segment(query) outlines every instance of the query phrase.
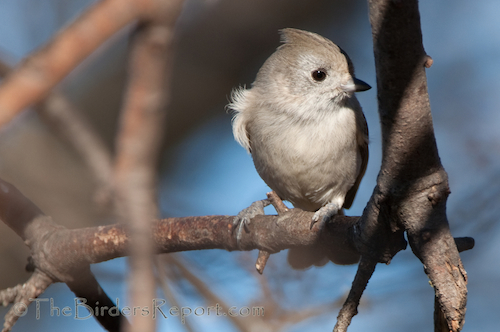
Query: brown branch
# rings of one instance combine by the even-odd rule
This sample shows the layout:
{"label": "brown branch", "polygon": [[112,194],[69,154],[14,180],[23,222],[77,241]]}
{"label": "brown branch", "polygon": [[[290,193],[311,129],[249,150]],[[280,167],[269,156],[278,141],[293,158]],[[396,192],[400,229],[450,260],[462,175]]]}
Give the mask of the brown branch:
{"label": "brown branch", "polygon": [[[45,291],[50,284],[57,282],[65,282],[77,296],[86,298],[90,307],[95,308],[95,304],[113,306],[113,303],[99,285],[90,271],[90,267],[85,257],[76,258],[80,255],[68,255],[68,251],[72,247],[60,246],[59,243],[68,241],[69,230],[56,224],[28,199],[9,183],[0,180],[0,218],[20,236],[31,250],[32,264],[35,269],[31,278],[23,286],[19,285],[14,288],[0,292],[0,298],[4,304],[15,303],[5,317],[4,330],[10,330],[19,316],[19,312],[16,312],[21,304],[27,305],[35,298]],[[120,317],[105,315],[94,316],[102,325],[112,331],[118,331],[120,326]]]}
{"label": "brown branch", "polygon": [[[4,60],[0,58],[0,77],[2,77],[2,78],[8,74],[11,70],[11,68]],[[1,52],[0,55],[2,55]]]}
{"label": "brown branch", "polygon": [[[130,242],[130,230],[122,224],[75,229],[70,230],[56,224],[13,186],[0,179],[0,219],[17,233],[32,250],[32,264],[36,271],[32,278],[41,278],[36,274],[42,274],[43,279],[49,278],[49,282],[66,282],[76,295],[101,304],[112,303],[90,273],[89,265],[128,255]],[[154,244],[155,252],[162,253],[207,249],[244,250],[260,249],[274,253],[291,247],[306,246],[313,246],[328,255],[349,257],[351,263],[356,262],[358,255],[354,243],[354,230],[358,217],[337,216],[323,228],[308,229],[313,213],[293,209],[280,216],[271,215],[254,217],[248,226],[250,231],[238,245],[232,231],[234,216],[212,216],[173,218],[158,220],[153,223],[149,241]],[[12,303],[16,293],[10,289],[0,292],[0,300],[5,303]],[[473,247],[473,240],[469,238],[461,238],[456,241],[464,250]],[[121,321],[107,321],[108,317],[95,317],[105,326],[118,326]],[[38,287],[40,295],[46,287]],[[24,288],[17,285],[16,289]]]}
{"label": "brown branch", "polygon": [[19,318],[27,309],[29,304],[47,289],[54,281],[44,273],[36,269],[28,281],[21,285],[20,284],[12,288],[0,291],[0,301],[4,306],[10,303],[14,304],[9,310],[5,316],[2,332],[6,332],[10,331]]}
{"label": "brown branch", "polygon": [[285,213],[286,212],[290,210],[287,207],[279,197],[276,192],[272,191],[268,193],[267,192],[267,197],[270,202],[278,213],[279,214]]}
{"label": "brown branch", "polygon": [[[359,255],[354,246],[353,227],[359,217],[337,216],[332,219],[331,226],[311,231],[307,228],[313,213],[293,209],[284,216],[268,215],[255,217],[249,227],[251,231],[241,241],[242,246],[238,246],[234,237],[229,231],[232,226],[232,216],[208,216],[169,218],[155,221],[152,225],[152,237],[150,241],[154,244],[156,253],[168,253],[197,250],[218,249],[223,249],[228,251],[264,249],[274,253],[293,247],[307,246],[316,246],[330,255],[338,254],[332,247],[332,241],[342,242],[340,254],[347,255]],[[48,255],[47,250],[58,252],[61,259],[69,261],[72,267],[81,264],[93,264],[129,255],[130,233],[124,225],[116,224],[104,226],[92,227],[69,230],[60,226],[52,231],[53,236],[45,241],[55,242],[46,250],[44,255]],[[466,250],[472,246],[467,242]],[[58,263],[53,266],[58,267],[62,263]],[[50,253],[55,260],[60,259],[55,257]]]}
{"label": "brown branch", "polygon": [[382,129],[383,159],[375,190],[357,226],[358,246],[360,252],[382,262],[388,262],[401,247],[403,230],[407,232],[410,245],[414,253],[421,260],[434,287],[438,301],[446,319],[450,331],[460,331],[464,323],[467,276],[460,259],[456,245],[450,233],[446,213],[446,199],[449,193],[447,176],[440,162],[434,135],[424,66],[432,64],[423,50],[418,1],[369,0],[377,78],[379,109]]}
{"label": "brown branch", "polygon": [[[151,221],[157,216],[156,197],[156,170],[159,158],[165,115],[165,105],[169,102],[171,64],[173,56],[172,48],[175,23],[182,7],[183,0],[165,2],[160,0],[146,1],[148,15],[140,22],[134,34],[129,62],[129,76],[121,119],[121,124],[117,139],[117,154],[115,168],[115,178],[117,206],[121,216],[131,231],[131,239],[129,248],[131,256],[129,262],[131,269],[128,280],[130,299],[133,306],[147,306],[155,295],[156,288],[153,270],[153,256],[154,250],[151,240]],[[155,320],[134,314],[130,331],[153,331],[155,327]]]}
{"label": "brown branch", "polygon": [[0,88],[0,126],[4,125],[25,108],[41,100],[58,83],[85,58],[99,46],[115,33],[141,15],[142,11],[141,1],[127,0],[104,0],[96,3],[82,15],[57,35],[47,44],[21,63],[18,68],[5,78]]}
{"label": "brown branch", "polygon": [[[107,308],[117,307],[116,305],[107,295],[101,287],[90,269],[90,265],[84,265],[83,268],[80,268],[71,272],[72,279],[65,282],[77,298],[81,298],[84,303],[93,309],[97,308],[98,312],[93,312],[96,319],[107,331],[114,332],[118,332],[123,331],[123,327],[128,327],[130,326],[126,318],[121,315],[121,311],[117,310],[112,316]],[[100,308],[107,309],[102,311]]]}
{"label": "brown branch", "polygon": [[[313,213],[294,208],[281,216],[271,215],[256,216],[248,226],[250,231],[240,242],[240,249],[232,232],[234,216],[206,216],[171,218],[153,221],[150,241],[154,243],[156,253],[169,253],[185,251],[209,249],[222,249],[230,251],[243,250],[266,249],[273,253],[292,247],[303,246],[318,246],[328,254],[334,255],[332,243],[339,243],[340,253],[350,255],[359,255],[355,247],[353,229],[360,217],[336,215],[326,227],[309,229],[309,224]],[[59,271],[68,271],[87,264],[93,264],[128,255],[128,248],[130,241],[130,231],[125,225],[121,224],[73,229],[68,229],[55,223],[12,185],[0,179],[0,219],[11,228],[31,247],[37,247],[41,252],[33,256],[35,260],[40,257],[51,258],[51,263],[44,267],[46,273],[55,276],[59,275]],[[471,249],[474,244],[473,238],[456,238],[461,250]],[[35,266],[40,269],[40,263],[35,261]],[[59,277],[62,281],[67,278]]]}
{"label": "brown branch", "polygon": [[[112,158],[104,143],[97,133],[83,116],[79,110],[71,103],[58,91],[52,91],[46,98],[36,105],[36,109],[42,120],[63,140],[71,145],[81,157],[86,164],[96,180],[98,188],[95,197],[95,201],[101,206],[106,206],[110,202],[112,195]],[[0,58],[0,77],[3,77],[12,72],[12,68],[5,63]]]}
{"label": "brown branch", "polygon": [[[288,209],[286,206],[276,193],[276,192],[272,191],[268,193],[267,194],[268,199],[271,204],[272,204],[279,215],[288,211]],[[264,269],[270,256],[270,253],[266,251],[259,251],[257,260],[255,265],[256,269],[259,273],[259,274],[263,274]]]}
{"label": "brown branch", "polygon": [[[205,249],[246,250],[266,250],[273,253],[292,247],[317,245],[328,253],[333,249],[330,243],[339,242],[344,253],[357,254],[352,238],[352,228],[359,217],[337,216],[326,227],[309,230],[308,223],[312,217],[312,212],[306,212],[295,208],[280,216],[266,215],[254,217],[248,227],[250,231],[238,244],[232,232],[234,216],[210,216],[171,218],[153,221],[148,240],[154,244],[155,253],[165,253]],[[68,278],[64,274],[79,267],[128,255],[133,230],[122,224],[74,229],[68,229],[55,223],[12,185],[0,179],[0,219],[20,236],[32,250],[34,265],[57,280],[65,282]]]}
{"label": "brown branch", "polygon": [[346,300],[339,313],[336,324],[333,331],[336,332],[347,331],[347,328],[350,324],[353,316],[354,316],[358,313],[357,309],[362,295],[375,269],[377,262],[370,258],[362,256],[357,272],[350,291]]}

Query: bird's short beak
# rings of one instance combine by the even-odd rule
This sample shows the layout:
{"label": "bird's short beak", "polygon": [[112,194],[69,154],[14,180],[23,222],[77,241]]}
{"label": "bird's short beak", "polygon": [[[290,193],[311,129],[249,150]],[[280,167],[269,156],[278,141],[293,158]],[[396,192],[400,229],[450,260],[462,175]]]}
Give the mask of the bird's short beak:
{"label": "bird's short beak", "polygon": [[371,86],[365,82],[356,78],[351,78],[346,84],[342,84],[341,87],[345,92],[359,92],[366,91],[372,88],[371,87]]}

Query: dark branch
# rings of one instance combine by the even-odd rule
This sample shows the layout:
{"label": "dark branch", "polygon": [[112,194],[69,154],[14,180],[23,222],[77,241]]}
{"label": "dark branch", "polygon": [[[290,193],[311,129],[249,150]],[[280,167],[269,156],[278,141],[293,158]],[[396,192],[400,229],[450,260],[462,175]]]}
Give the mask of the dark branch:
{"label": "dark branch", "polygon": [[440,161],[434,135],[425,71],[433,63],[423,49],[418,1],[369,0],[377,78],[379,109],[382,131],[383,155],[382,165],[373,195],[360,221],[360,252],[380,261],[387,261],[393,252],[391,245],[381,248],[382,240],[392,239],[403,231],[407,232],[410,245],[414,253],[422,262],[435,290],[437,299],[446,319],[450,331],[458,332],[463,327],[467,294],[467,276],[460,259],[456,245],[451,235],[446,215],[446,199],[449,193],[447,176]]}
{"label": "dark branch", "polygon": [[375,269],[377,263],[373,259],[362,257],[354,280],[351,289],[343,306],[339,313],[336,324],[333,331],[335,332],[346,331],[351,322],[353,316],[358,313],[357,309],[363,292],[367,285]]}

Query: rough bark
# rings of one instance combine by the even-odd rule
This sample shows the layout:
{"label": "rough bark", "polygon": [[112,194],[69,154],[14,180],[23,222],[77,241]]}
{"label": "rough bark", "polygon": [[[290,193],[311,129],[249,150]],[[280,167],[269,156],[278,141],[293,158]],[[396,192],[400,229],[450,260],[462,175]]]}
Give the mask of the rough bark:
{"label": "rough bark", "polygon": [[[456,245],[450,232],[446,214],[446,198],[450,192],[446,173],[440,161],[434,134],[425,70],[433,63],[423,49],[418,1],[369,0],[377,78],[379,110],[382,129],[383,156],[382,165],[377,181],[377,186],[367,208],[360,222],[364,226],[360,232],[363,245],[359,247],[363,255],[370,255],[369,247],[380,241],[369,237],[366,230],[383,223],[397,234],[399,230],[405,230],[408,236],[409,243],[414,253],[422,262],[436,293],[437,300],[446,319],[450,331],[459,331],[463,327],[467,294],[467,276],[460,259]],[[380,261],[385,262],[388,257],[379,257]]]}

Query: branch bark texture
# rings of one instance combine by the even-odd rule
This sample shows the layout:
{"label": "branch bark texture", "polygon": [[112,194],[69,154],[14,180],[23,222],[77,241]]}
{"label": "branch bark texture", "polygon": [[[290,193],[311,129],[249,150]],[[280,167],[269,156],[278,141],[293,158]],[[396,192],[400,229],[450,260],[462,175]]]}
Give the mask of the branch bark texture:
{"label": "branch bark texture", "polygon": [[[77,296],[88,299],[88,303],[110,304],[110,308],[112,302],[97,283],[90,271],[89,265],[128,255],[131,242],[130,228],[123,224],[118,224],[70,230],[57,224],[12,185],[0,179],[0,219],[20,236],[30,248],[32,253],[32,262],[35,272],[26,284],[0,291],[0,301],[5,304],[22,302],[29,305],[29,299],[40,295],[50,284],[64,281]],[[232,230],[234,216],[211,216],[172,218],[155,221],[150,225],[151,229],[148,240],[152,243],[155,253],[169,253],[183,251],[211,249],[238,250],[265,250],[271,253],[290,248],[304,246],[315,247],[334,259],[344,257],[344,264],[351,264],[357,262],[360,256],[355,245],[356,235],[355,227],[360,217],[335,216],[329,224],[310,230],[310,223],[313,213],[293,209],[278,215],[256,216],[248,226],[250,231],[238,245]],[[373,259],[364,260],[353,284],[355,288],[348,299],[348,309],[356,312],[357,303],[374,267]],[[119,317],[99,316],[95,317],[110,331],[118,331],[123,324],[127,325],[127,321]],[[6,317],[4,332],[8,331],[19,317],[12,307]],[[472,248],[474,241],[470,238],[460,238],[457,242],[463,251]],[[353,315],[344,310],[341,314],[349,321],[342,324],[346,329]],[[32,289],[26,294],[23,289]]]}
{"label": "branch bark texture", "polygon": [[[422,262],[435,290],[437,299],[446,319],[450,331],[459,331],[463,327],[467,292],[466,286],[467,276],[450,232],[446,214],[446,199],[449,193],[447,175],[439,159],[434,133],[426,80],[425,67],[431,63],[423,48],[418,1],[369,0],[370,18],[372,29],[377,77],[379,111],[382,129],[383,155],[382,166],[372,198],[360,221],[361,241],[360,251],[369,255],[369,248],[373,246],[373,230],[378,229],[380,224],[384,224],[396,233],[400,230],[406,231],[411,248],[415,254]],[[380,256],[379,260],[386,262],[388,257]]]}

